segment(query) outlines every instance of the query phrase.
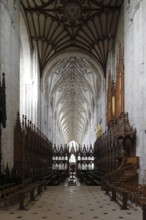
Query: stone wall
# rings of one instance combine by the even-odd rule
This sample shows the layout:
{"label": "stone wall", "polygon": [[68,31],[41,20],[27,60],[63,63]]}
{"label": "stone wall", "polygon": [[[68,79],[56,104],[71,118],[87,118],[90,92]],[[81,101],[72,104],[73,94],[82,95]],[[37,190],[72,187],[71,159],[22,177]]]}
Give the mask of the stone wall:
{"label": "stone wall", "polygon": [[125,111],[129,113],[130,121],[137,131],[137,144],[136,142],[137,150],[137,154],[140,158],[139,183],[146,183],[146,145],[145,147],[146,139],[146,113],[145,109],[146,103],[146,28],[145,24],[146,18],[146,1],[138,0],[133,1],[125,1],[124,10],[124,30],[125,36],[124,34],[125,66]]}
{"label": "stone wall", "polygon": [[25,115],[30,120],[38,127],[40,128],[40,77],[39,64],[37,50],[35,46],[32,47],[32,46],[27,28],[25,24],[24,18],[23,17],[21,12],[20,15],[20,115]]}
{"label": "stone wall", "polygon": [[[107,77],[110,71],[112,74],[112,79],[116,82],[116,65],[118,53],[118,48],[119,44],[124,48],[124,52],[125,86],[124,93],[125,91],[125,112],[129,112],[129,119],[132,126],[137,129],[136,146],[136,155],[140,157],[139,182],[142,183],[146,183],[146,149],[145,145],[146,141],[146,113],[145,109],[146,103],[146,61],[146,29],[145,25],[146,15],[146,2],[141,0],[136,0],[130,1],[126,0],[124,3],[119,20],[118,26],[117,33],[113,50],[109,53],[107,69]],[[107,80],[106,82],[106,90],[107,88]]]}
{"label": "stone wall", "polygon": [[4,167],[8,161],[9,164],[11,168],[13,164],[13,133],[15,122],[16,117],[16,113],[19,109],[19,37],[20,39],[19,30],[19,0],[10,0],[4,1],[6,0],[0,0],[0,74],[5,71],[6,77],[5,75],[6,83],[6,95],[7,117],[7,127],[4,129],[2,129],[2,164]]}

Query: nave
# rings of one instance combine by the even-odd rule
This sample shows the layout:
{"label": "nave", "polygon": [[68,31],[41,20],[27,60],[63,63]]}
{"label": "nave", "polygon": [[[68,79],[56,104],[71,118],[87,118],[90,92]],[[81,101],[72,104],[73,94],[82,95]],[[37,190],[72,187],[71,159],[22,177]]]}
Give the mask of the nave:
{"label": "nave", "polygon": [[90,220],[94,219],[107,220],[111,219],[112,220],[118,220],[122,219],[129,220],[133,220],[142,219],[142,209],[130,203],[128,205],[128,210],[121,210],[118,204],[110,200],[109,196],[105,195],[105,192],[101,190],[100,186],[87,186],[83,185],[79,186],[70,186],[61,185],[57,186],[48,186],[46,190],[42,194],[37,197],[36,201],[32,202],[28,205],[26,210],[18,210],[18,206],[12,206],[5,210],[0,208],[0,213],[1,219],[6,220],[14,220],[18,219],[27,220],[39,220],[43,219],[54,220],[61,220],[59,219],[66,220],[70,219],[77,220]]}
{"label": "nave", "polygon": [[[50,0],[0,0],[0,219],[59,219],[113,219],[141,219],[146,220],[146,116],[145,112],[146,102],[146,67],[145,63],[146,57],[146,1],[142,0]],[[85,182],[88,186],[78,183],[74,187],[72,182],[62,184],[63,178],[68,176],[73,164],[77,176],[80,180]],[[123,210],[112,200],[122,203]],[[30,200],[29,204],[25,204]]]}

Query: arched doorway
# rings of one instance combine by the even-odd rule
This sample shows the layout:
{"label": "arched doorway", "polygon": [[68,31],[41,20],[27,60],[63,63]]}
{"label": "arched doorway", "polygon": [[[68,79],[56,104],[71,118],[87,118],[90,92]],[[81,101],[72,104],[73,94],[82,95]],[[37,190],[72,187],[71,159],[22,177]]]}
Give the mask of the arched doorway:
{"label": "arched doorway", "polygon": [[75,154],[71,154],[69,160],[69,175],[70,181],[74,182],[76,178],[76,155]]}
{"label": "arched doorway", "polygon": [[71,141],[69,144],[69,183],[71,183],[75,184],[76,182],[76,171],[77,165],[76,152],[78,144],[74,141]]}

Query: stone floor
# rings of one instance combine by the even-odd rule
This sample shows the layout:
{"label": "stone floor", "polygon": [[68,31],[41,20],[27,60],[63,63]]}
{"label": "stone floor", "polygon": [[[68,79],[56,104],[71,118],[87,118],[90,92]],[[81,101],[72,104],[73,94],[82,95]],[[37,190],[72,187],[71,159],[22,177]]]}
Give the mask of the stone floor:
{"label": "stone floor", "polygon": [[54,220],[66,220],[70,219],[77,220],[90,220],[94,219],[105,220],[117,220],[121,219],[130,220],[142,220],[142,212],[141,208],[130,205],[128,210],[120,210],[119,205],[114,202],[110,201],[110,199],[103,190],[102,192],[99,186],[82,186],[78,184],[75,186],[66,185],[62,186],[50,186],[37,198],[35,202],[29,204],[26,210],[18,210],[18,205],[9,208],[5,210],[2,208],[0,208],[0,220],[14,220],[18,219],[29,220],[39,220],[43,219]]}

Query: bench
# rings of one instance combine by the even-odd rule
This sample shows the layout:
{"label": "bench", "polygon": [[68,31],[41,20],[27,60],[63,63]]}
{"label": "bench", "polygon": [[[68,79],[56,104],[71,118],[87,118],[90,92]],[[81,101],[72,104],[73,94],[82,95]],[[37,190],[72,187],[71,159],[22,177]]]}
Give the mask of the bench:
{"label": "bench", "polygon": [[39,183],[35,183],[31,185],[30,185],[27,187],[17,192],[19,204],[19,209],[21,210],[25,210],[25,198],[26,194],[29,194],[30,200],[28,201],[34,201],[35,199],[35,189],[37,189],[37,195],[41,194],[42,190],[42,184],[41,182]]}
{"label": "bench", "polygon": [[40,182],[41,180],[43,187],[44,185],[44,189],[46,189],[47,185],[49,185],[51,182],[51,175],[46,175],[48,176],[44,176],[40,178]]}
{"label": "bench", "polygon": [[63,182],[67,175],[67,172],[62,170],[54,170],[50,173],[48,174],[50,175],[42,177],[41,180],[45,180],[47,185],[58,185],[62,182]]}
{"label": "bench", "polygon": [[134,204],[141,206],[141,208],[146,201],[146,187],[145,185],[137,184],[126,183],[122,183],[121,186],[123,188],[127,190],[128,192],[128,198],[131,202],[132,203],[136,203]]}
{"label": "bench", "polygon": [[5,208],[9,206],[8,205],[15,202],[16,200],[16,195],[15,193],[21,189],[21,186],[19,185],[18,185],[8,188],[5,189],[0,191],[0,203],[4,203],[4,206]]}
{"label": "bench", "polygon": [[146,220],[146,186],[144,185],[137,184],[123,183],[122,182],[121,187],[119,186],[114,186],[114,185],[109,183],[109,181],[105,181],[106,185],[106,194],[110,195],[109,194],[109,190],[110,191],[112,192],[111,196],[111,200],[117,202],[116,198],[116,194],[119,193],[121,196],[122,194],[122,208],[123,210],[127,209],[127,204],[128,198],[132,203],[133,201],[136,205],[140,205],[142,207],[143,213],[143,220]]}
{"label": "bench", "polygon": [[78,171],[78,176],[80,179],[80,181],[82,181],[86,183],[88,185],[101,185],[100,180],[101,182],[101,178],[96,174],[98,173],[93,170],[81,170],[83,171]]}
{"label": "bench", "polygon": [[4,203],[4,206],[5,208],[8,207],[9,204],[13,204],[18,200],[17,197],[16,192],[17,192],[22,189],[26,187],[27,187],[27,184],[28,186],[31,182],[30,180],[26,180],[22,183],[17,185],[9,184],[7,184],[2,187],[4,188],[3,191],[1,187],[0,196],[0,203]]}
{"label": "bench", "polygon": [[94,179],[94,181],[95,185],[100,186],[102,184],[96,179]]}
{"label": "bench", "polygon": [[115,186],[109,183],[109,181],[105,181],[106,185],[106,194],[110,195],[109,194],[110,190],[112,194],[111,195],[111,201],[116,201],[118,203],[117,199],[116,195],[117,197],[117,193],[121,195],[120,196],[122,197],[122,205],[120,204],[118,204],[122,207],[120,208],[124,210],[128,209],[127,207],[128,197],[128,193],[130,192],[125,189],[121,187],[117,186]]}

